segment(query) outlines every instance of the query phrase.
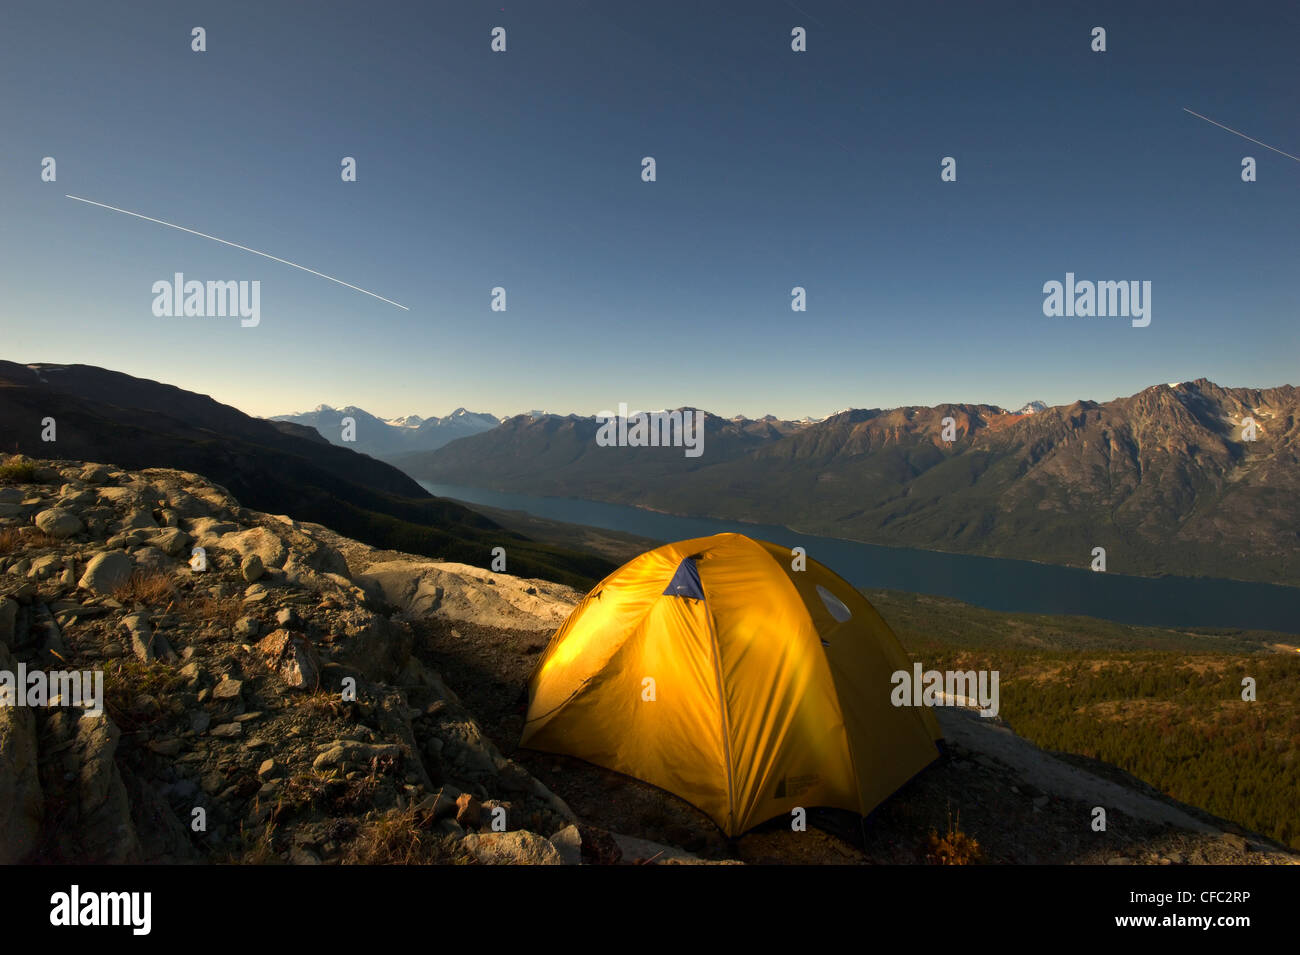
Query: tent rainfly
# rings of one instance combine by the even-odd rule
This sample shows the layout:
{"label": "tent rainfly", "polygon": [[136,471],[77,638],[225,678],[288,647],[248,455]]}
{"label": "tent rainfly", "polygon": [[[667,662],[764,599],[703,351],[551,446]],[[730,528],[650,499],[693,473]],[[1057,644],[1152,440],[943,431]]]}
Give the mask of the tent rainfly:
{"label": "tent rainfly", "polygon": [[640,779],[677,795],[704,811],[731,837],[798,807],[836,807],[865,815],[937,757],[941,733],[933,713],[922,707],[895,707],[891,701],[891,674],[912,667],[899,641],[865,597],[825,566],[777,545],[730,533],[665,545],[634,558],[593,588],[554,635],[530,678],[528,710],[521,746],[572,756]]}

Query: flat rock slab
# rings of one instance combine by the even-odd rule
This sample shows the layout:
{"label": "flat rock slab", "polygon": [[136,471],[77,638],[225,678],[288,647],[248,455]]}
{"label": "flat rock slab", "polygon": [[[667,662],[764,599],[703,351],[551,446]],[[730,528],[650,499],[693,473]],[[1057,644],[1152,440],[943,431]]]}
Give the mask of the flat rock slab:
{"label": "flat rock slab", "polygon": [[564,622],[582,596],[571,588],[546,581],[520,578],[458,563],[398,560],[372,564],[356,578],[357,583],[378,588],[387,601],[415,617],[433,616],[487,626],[517,629],[552,630]]}
{"label": "flat rock slab", "polygon": [[965,709],[950,707],[936,707],[935,711],[945,738],[977,753],[994,758],[1011,767],[1023,778],[1044,793],[1060,798],[1086,802],[1154,823],[1171,825],[1192,832],[1215,833],[1219,830],[1166,803],[1097,776],[1053,757],[1005,726]]}

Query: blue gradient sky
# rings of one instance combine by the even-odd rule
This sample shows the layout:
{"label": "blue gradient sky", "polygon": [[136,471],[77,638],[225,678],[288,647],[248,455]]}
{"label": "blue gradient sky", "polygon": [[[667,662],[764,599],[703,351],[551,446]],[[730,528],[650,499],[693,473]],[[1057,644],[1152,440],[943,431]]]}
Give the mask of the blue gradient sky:
{"label": "blue gradient sky", "polygon": [[[1008,406],[1130,394],[1152,384],[1205,376],[1226,385],[1297,384],[1300,164],[1188,116],[1185,106],[1300,156],[1298,8],[1264,4],[862,4],[839,0],[629,4],[497,3],[8,3],[0,36],[0,358],[91,363],[173,383],[262,415],[353,403],[380,415],[445,414],[458,405],[501,413],[697,405],[724,414],[823,415],[841,408],[979,400]],[[1044,318],[1042,284],[1069,271],[1082,278],[1151,280],[1152,325],[1136,330],[1124,319]],[[262,325],[243,329],[236,319],[153,317],[151,284],[178,271],[193,279],[261,279]],[[407,304],[409,313],[316,277],[212,242],[66,199],[65,192],[136,211],[273,253]],[[791,26],[808,27],[809,53],[789,52]],[[939,182],[939,159],[957,157],[958,183]],[[1241,156],[1258,158],[1259,182],[1240,182]],[[809,312],[790,312],[791,286],[808,288]],[[490,53],[489,30],[507,27],[509,52]],[[658,183],[640,182],[641,156],[658,158]],[[339,159],[357,157],[359,182],[340,182]],[[1108,28],[1108,53],[1089,51],[1092,26]],[[510,310],[490,312],[489,290],[506,286]],[[192,26],[208,29],[208,53],[190,52]],[[58,159],[58,183],[38,180],[44,155]]]}

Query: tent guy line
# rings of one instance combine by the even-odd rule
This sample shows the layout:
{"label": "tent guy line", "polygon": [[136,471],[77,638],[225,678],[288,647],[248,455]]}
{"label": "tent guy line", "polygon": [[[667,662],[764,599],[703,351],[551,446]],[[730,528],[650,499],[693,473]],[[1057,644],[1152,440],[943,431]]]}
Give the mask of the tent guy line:
{"label": "tent guy line", "polygon": [[285,264],[360,292],[402,309],[409,311],[408,307],[384,297],[326,274],[258,250],[159,219],[84,198],[66,194],[66,198],[118,212],[205,238]]}

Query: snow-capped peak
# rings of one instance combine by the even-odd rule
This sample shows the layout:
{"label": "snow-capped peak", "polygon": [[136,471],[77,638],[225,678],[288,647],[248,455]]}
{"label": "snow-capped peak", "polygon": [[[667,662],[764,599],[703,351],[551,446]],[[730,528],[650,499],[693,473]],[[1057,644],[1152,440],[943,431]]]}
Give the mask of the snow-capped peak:
{"label": "snow-capped peak", "polygon": [[1023,415],[1029,415],[1045,411],[1049,406],[1044,402],[1035,400],[1029,402],[1013,413]]}
{"label": "snow-capped peak", "polygon": [[415,414],[390,419],[384,419],[384,423],[390,426],[400,428],[417,428],[427,420]]}

